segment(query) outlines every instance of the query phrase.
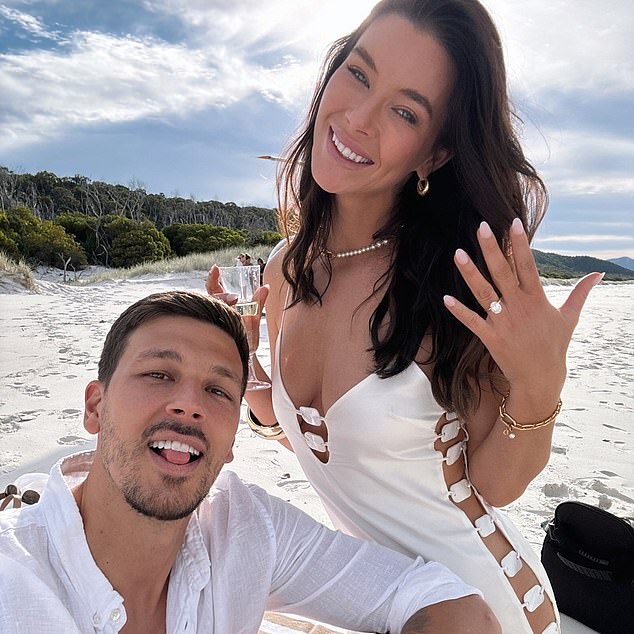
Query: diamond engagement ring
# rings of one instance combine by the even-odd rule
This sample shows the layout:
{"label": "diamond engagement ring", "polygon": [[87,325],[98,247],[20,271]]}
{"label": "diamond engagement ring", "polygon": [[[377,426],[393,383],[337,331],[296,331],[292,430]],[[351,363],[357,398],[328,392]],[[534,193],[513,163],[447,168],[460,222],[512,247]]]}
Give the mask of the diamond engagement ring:
{"label": "diamond engagement ring", "polygon": [[502,304],[500,300],[495,300],[497,301],[492,301],[489,306],[488,311],[492,312],[494,314],[500,314],[502,311]]}

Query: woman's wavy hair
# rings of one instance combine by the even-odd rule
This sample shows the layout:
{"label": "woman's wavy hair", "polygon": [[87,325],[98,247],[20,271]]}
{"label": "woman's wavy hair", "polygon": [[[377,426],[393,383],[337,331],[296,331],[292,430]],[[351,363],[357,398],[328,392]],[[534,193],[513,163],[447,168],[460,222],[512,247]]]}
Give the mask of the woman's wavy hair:
{"label": "woman's wavy hair", "polygon": [[452,158],[429,177],[430,191],[423,199],[416,194],[417,173],[412,173],[385,224],[373,238],[393,237],[395,245],[391,266],[374,288],[384,293],[369,323],[376,373],[383,378],[399,374],[417,357],[424,334],[431,334],[432,391],[439,404],[464,416],[473,412],[479,403],[483,381],[490,381],[493,388],[500,390],[499,372],[480,340],[443,308],[443,295],[451,294],[475,311],[485,315],[455,267],[452,258],[458,246],[466,251],[488,280],[492,281],[475,236],[481,220],[487,221],[504,251],[510,256],[509,227],[515,217],[519,217],[531,239],[547,208],[547,193],[544,184],[524,155],[514,128],[522,122],[510,108],[501,41],[491,17],[477,0],[382,0],[354,32],[336,41],[328,51],[306,120],[289,147],[278,175],[280,221],[287,234],[295,234],[283,259],[283,272],[292,290],[292,302],[319,302],[327,289],[318,290],[314,285],[313,264],[323,253],[332,224],[334,197],[320,188],[312,176],[311,157],[317,113],[328,82],[372,22],[387,14],[401,15],[422,31],[430,34],[444,47],[454,64],[455,80],[444,125],[435,144],[452,152]]}

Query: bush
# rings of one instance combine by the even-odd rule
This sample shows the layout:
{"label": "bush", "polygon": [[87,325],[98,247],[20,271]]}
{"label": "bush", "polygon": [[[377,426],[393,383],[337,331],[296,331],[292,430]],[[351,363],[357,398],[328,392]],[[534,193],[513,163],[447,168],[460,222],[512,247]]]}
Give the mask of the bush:
{"label": "bush", "polygon": [[33,263],[63,268],[66,261],[70,257],[70,265],[75,268],[82,267],[87,264],[86,256],[80,244],[59,225],[52,221],[41,221],[39,226],[34,230],[30,231],[24,240],[24,256]]}
{"label": "bush", "polygon": [[19,260],[20,254],[18,245],[19,241],[19,235],[11,228],[7,214],[0,210],[0,250],[4,252],[6,255],[15,260]]}
{"label": "bush", "polygon": [[[25,241],[28,235],[37,231],[38,227],[41,222],[33,213],[30,209],[24,206],[16,206],[9,210],[7,214],[7,219],[10,230],[14,233],[17,246],[21,254],[26,257]],[[8,237],[13,237],[10,233]]]}
{"label": "bush", "polygon": [[171,255],[170,243],[164,235],[148,220],[138,224],[128,219],[123,218],[120,220],[126,220],[133,226],[127,230],[121,230],[124,225],[129,227],[128,223],[112,223],[108,226],[108,230],[114,229],[117,233],[112,241],[112,266],[117,267],[128,267],[143,263],[161,260]]}
{"label": "bush", "polygon": [[260,244],[268,246],[273,246],[277,244],[283,238],[282,234],[276,231],[266,231],[265,229],[262,233],[257,244]]}
{"label": "bush", "polygon": [[34,215],[31,210],[23,206],[16,206],[0,217],[0,247],[13,257],[17,257],[11,248],[14,244],[18,252],[18,257],[22,257],[32,264],[42,264],[62,268],[69,257],[72,267],[85,266],[87,262],[84,250],[72,235],[68,234],[62,226],[53,221],[42,221]]}
{"label": "bush", "polygon": [[82,247],[89,261],[93,262],[97,262],[96,247],[97,241],[96,237],[97,225],[97,218],[93,216],[87,216],[81,213],[75,212],[65,212],[55,217],[55,222],[64,228],[66,232],[73,236]]}
{"label": "bush", "polygon": [[163,233],[168,239],[172,249],[179,257],[193,253],[203,253],[231,247],[245,246],[245,235],[240,231],[220,226],[215,226],[204,224],[176,224],[163,228]]}

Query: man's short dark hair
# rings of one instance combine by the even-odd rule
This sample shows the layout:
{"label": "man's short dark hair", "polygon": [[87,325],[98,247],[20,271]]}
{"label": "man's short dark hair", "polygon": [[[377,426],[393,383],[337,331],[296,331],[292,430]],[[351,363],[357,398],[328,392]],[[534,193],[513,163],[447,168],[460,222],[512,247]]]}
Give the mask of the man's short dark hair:
{"label": "man's short dark hair", "polygon": [[132,332],[141,325],[161,316],[185,316],[214,325],[229,335],[234,341],[241,359],[243,368],[242,387],[241,392],[243,396],[246,386],[249,350],[246,333],[240,317],[236,311],[223,302],[212,297],[185,291],[170,291],[150,295],[127,308],[113,324],[106,338],[98,366],[98,379],[107,387],[122,355]]}

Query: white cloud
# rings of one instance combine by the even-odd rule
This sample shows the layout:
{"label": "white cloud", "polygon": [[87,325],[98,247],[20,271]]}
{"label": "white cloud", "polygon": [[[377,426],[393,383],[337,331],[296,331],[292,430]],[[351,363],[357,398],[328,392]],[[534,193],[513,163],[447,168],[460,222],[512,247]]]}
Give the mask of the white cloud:
{"label": "white cloud", "polygon": [[270,69],[248,63],[238,52],[220,45],[203,49],[194,49],[149,38],[119,37],[100,33],[76,32],[66,47],[52,51],[37,50],[26,53],[0,55],[0,88],[5,104],[0,119],[4,123],[0,130],[0,150],[7,150],[22,144],[59,133],[72,126],[106,122],[111,123],[187,114],[204,108],[229,106],[254,92],[259,92],[269,99],[287,105],[304,98],[307,86],[300,81],[302,74],[300,65],[290,57]]}
{"label": "white cloud", "polygon": [[215,42],[230,42],[233,46],[253,47],[260,53],[289,47],[306,52],[313,57],[321,52],[330,42],[356,27],[375,4],[377,0],[322,0],[318,3],[313,0],[242,0],[230,3],[223,0],[190,0],[184,4],[181,0],[144,0],[144,6],[152,10],[172,15],[197,32],[199,38],[207,38]]}
{"label": "white cloud", "polygon": [[516,90],[525,97],[531,97],[545,105],[550,90],[577,91],[592,93],[620,93],[634,91],[634,57],[632,47],[632,34],[634,30],[634,14],[630,0],[607,0],[599,5],[591,0],[550,0],[546,1],[526,0],[482,0],[491,12],[499,28],[506,51],[510,78]]}
{"label": "white cloud", "polygon": [[[305,108],[314,83],[320,59],[331,41],[354,28],[367,14],[376,0],[233,0],[135,0],[157,14],[159,24],[165,17],[177,24],[184,41],[173,44],[156,38],[81,31],[60,35],[33,13],[38,3],[3,0],[0,13],[18,35],[25,33],[57,44],[50,50],[32,49],[0,56],[0,152],[6,153],[42,139],[63,139],[65,133],[92,124],[183,118],[205,109],[226,107],[258,94],[293,111],[293,117]],[[634,192],[634,145],[623,124],[606,117],[594,122],[614,94],[624,103],[634,92],[634,57],[631,44],[634,22],[631,0],[607,0],[599,7],[589,0],[483,0],[495,19],[505,46],[512,93],[537,122],[537,127],[528,122],[524,139],[528,155],[543,173],[554,198],[593,196],[599,208],[602,195],[631,197]],[[264,196],[269,185],[261,179],[251,185]],[[244,190],[244,176],[236,179],[234,200]],[[596,108],[577,113],[576,106],[582,100]],[[592,234],[617,234],[617,228],[597,228]],[[137,33],[138,23],[121,27]],[[45,0],[49,8],[57,2]]]}
{"label": "white cloud", "polygon": [[[95,123],[113,123],[186,114],[206,108],[227,106],[257,93],[290,109],[302,111],[309,98],[317,71],[319,54],[331,37],[323,32],[337,31],[346,25],[346,15],[351,29],[365,14],[372,1],[352,3],[354,8],[339,12],[341,20],[330,20],[335,2],[328,0],[318,9],[308,0],[297,1],[291,13],[285,0],[263,3],[250,0],[232,4],[193,0],[185,4],[175,0],[146,0],[145,6],[155,11],[166,12],[196,31],[185,44],[177,45],[155,39],[82,31],[71,34],[63,45],[54,50],[33,50],[0,56],[0,90],[5,104],[0,116],[0,151],[5,151],[60,134],[73,127]],[[34,30],[45,31],[40,21],[27,14],[5,7],[5,11]],[[297,14],[313,14],[315,19],[297,21]],[[277,50],[280,57],[273,55],[265,62],[257,60]]]}
{"label": "white cloud", "polygon": [[36,17],[18,10],[9,7],[0,3],[0,16],[16,24],[24,30],[36,37],[55,40],[59,39],[57,33],[47,30],[41,20]]}
{"label": "white cloud", "polygon": [[617,135],[619,130],[595,129],[588,127],[566,127],[562,126],[558,128],[546,127],[540,130],[533,126],[527,127],[524,141],[525,151],[533,163],[544,176],[550,189],[564,195],[596,195],[606,193],[618,195],[634,195],[634,173],[631,168],[634,163],[634,143],[625,135]]}

